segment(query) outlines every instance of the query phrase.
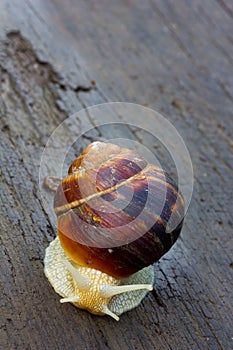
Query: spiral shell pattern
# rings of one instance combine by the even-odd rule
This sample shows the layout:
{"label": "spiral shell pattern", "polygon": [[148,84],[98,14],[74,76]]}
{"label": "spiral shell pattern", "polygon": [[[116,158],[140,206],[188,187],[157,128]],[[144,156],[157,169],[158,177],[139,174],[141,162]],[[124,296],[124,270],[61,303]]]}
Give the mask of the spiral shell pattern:
{"label": "spiral shell pattern", "polygon": [[117,278],[127,277],[147,266],[157,261],[172,247],[179,235],[182,227],[184,212],[184,200],[173,180],[161,169],[147,162],[144,158],[133,151],[116,145],[99,142],[94,142],[88,146],[76,160],[70,166],[67,177],[63,179],[57,190],[54,201],[54,208],[58,217],[57,226],[59,237],[64,250],[73,261],[83,266],[99,270]]}

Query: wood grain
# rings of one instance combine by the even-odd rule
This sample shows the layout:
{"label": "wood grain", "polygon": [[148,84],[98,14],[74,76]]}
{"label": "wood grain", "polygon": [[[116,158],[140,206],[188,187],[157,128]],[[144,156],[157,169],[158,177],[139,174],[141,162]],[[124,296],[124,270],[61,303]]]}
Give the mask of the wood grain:
{"label": "wood grain", "polygon": [[[233,275],[232,244],[232,179],[233,87],[232,70],[233,44],[232,5],[228,0],[199,1],[144,0],[110,2],[106,0],[99,1],[69,0],[65,3],[60,0],[11,1],[3,0],[0,4],[0,53],[1,199],[1,345],[2,349],[199,349],[230,349],[232,345],[232,279]],[[174,248],[155,266],[155,288],[138,308],[122,316],[119,324],[107,317],[97,317],[68,305],[62,305],[43,274],[44,250],[56,234],[42,204],[38,183],[39,165],[44,146],[53,130],[68,116],[84,107],[108,101],[128,101],[151,107],[163,113],[175,126],[183,137],[192,157],[195,181],[193,197],[181,236]],[[152,136],[140,130],[121,126],[116,128],[109,126],[87,134],[75,148],[74,153],[79,152],[94,138],[118,136],[138,140],[159,156],[162,163],[166,161],[165,155]],[[93,122],[88,115],[80,123]]]}

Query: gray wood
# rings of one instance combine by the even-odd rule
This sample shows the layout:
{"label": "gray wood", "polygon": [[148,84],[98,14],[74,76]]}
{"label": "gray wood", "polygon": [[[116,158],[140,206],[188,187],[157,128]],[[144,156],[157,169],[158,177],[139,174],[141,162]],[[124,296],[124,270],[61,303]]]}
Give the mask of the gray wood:
{"label": "gray wood", "polygon": [[[230,349],[232,345],[232,267],[232,145],[233,89],[232,68],[233,47],[232,2],[224,0],[202,1],[166,0],[126,1],[110,2],[106,0],[99,1],[69,0],[64,4],[61,0],[19,1],[2,0],[0,4],[0,56],[1,190],[1,348],[6,349],[218,349]],[[97,317],[68,305],[62,305],[43,274],[43,258],[45,249],[56,233],[42,205],[38,182],[39,165],[43,149],[52,131],[68,116],[84,107],[107,101],[129,101],[154,108],[163,113],[176,127],[184,139],[192,157],[195,181],[193,197],[180,239],[171,251],[154,266],[156,279],[154,292],[149,294],[138,308],[123,315],[119,323],[107,317]],[[151,138],[142,131],[122,127],[117,129],[118,136],[138,139],[155,153]],[[115,130],[111,128],[92,133],[95,138],[110,137]],[[83,137],[75,152],[81,151],[91,140]],[[87,115],[81,122],[92,122]],[[158,149],[162,162],[164,154]]]}

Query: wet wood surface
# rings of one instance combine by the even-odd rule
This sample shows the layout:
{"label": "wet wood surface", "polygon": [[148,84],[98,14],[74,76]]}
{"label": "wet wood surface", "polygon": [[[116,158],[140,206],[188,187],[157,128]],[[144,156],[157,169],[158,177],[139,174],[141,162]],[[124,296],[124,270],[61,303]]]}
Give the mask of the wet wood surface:
{"label": "wet wood surface", "polygon": [[[231,349],[233,342],[232,319],[233,262],[232,253],[232,196],[233,62],[233,3],[227,0],[199,1],[170,0],[122,1],[80,1],[42,0],[9,1],[1,0],[0,5],[0,50],[1,198],[1,317],[0,348],[5,349],[204,349]],[[181,237],[172,250],[154,266],[156,279],[154,293],[149,293],[140,306],[122,316],[119,323],[110,318],[94,316],[67,304],[62,305],[43,274],[44,250],[57,234],[42,204],[38,181],[41,154],[51,133],[66,117],[85,107],[109,101],[128,101],[158,110],[170,120],[182,136],[191,155],[194,172],[194,192]],[[156,153],[156,146],[152,144],[150,136],[140,130],[122,126],[114,130],[110,127],[93,132],[92,137],[102,138],[119,137],[135,139]],[[81,150],[91,141],[84,136],[75,151]]]}

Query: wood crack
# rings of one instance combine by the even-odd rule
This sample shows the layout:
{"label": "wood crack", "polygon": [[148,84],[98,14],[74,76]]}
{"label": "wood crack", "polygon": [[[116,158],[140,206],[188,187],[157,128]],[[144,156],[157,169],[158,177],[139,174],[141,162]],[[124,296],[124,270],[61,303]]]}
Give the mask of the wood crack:
{"label": "wood crack", "polygon": [[226,4],[224,0],[216,0],[217,2],[220,6],[227,14],[228,15],[232,18],[233,18],[233,12],[231,8]]}

